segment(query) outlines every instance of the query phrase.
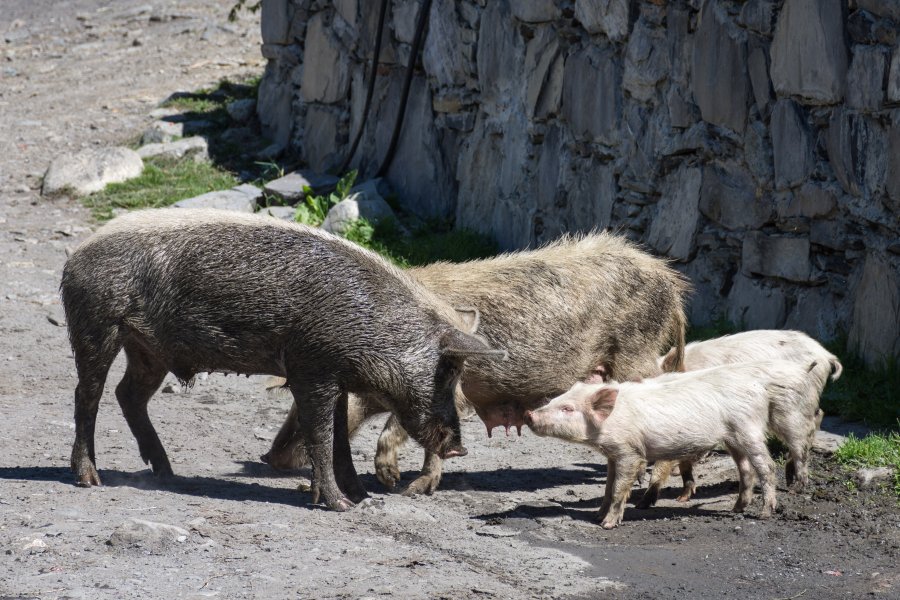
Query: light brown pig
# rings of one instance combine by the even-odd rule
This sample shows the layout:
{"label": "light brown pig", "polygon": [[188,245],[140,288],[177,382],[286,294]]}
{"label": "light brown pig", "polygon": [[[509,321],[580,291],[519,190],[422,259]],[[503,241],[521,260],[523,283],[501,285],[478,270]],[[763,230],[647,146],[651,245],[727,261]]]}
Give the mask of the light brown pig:
{"label": "light brown pig", "polygon": [[[722,365],[763,360],[782,360],[803,366],[815,362],[816,366],[808,374],[810,385],[815,387],[820,396],[829,378],[836,381],[842,373],[842,366],[837,357],[805,333],[797,331],[767,330],[755,330],[688,344],[684,350],[684,371],[692,371]],[[656,503],[661,489],[675,464],[663,461],[655,464],[648,489],[637,506],[647,508]],[[693,461],[682,461],[679,465],[683,481],[683,490],[676,500],[687,501],[697,489],[692,474]],[[789,459],[785,465],[787,483],[797,488],[803,488],[807,482],[806,473],[798,474],[793,460]],[[674,348],[659,359],[660,367],[667,371],[675,365],[681,354]],[[820,410],[817,416],[817,429],[824,414]]]}
{"label": "light brown pig", "polygon": [[754,472],[761,482],[763,501],[760,517],[769,517],[776,506],[774,464],[766,446],[766,432],[771,431],[787,445],[800,473],[805,473],[811,431],[815,429],[818,394],[806,374],[815,364],[804,367],[781,361],[765,361],[716,367],[688,373],[670,374],[636,383],[578,384],[540,409],[525,413],[526,424],[538,435],[556,437],[593,446],[608,458],[606,491],[599,515],[604,528],[611,529],[622,522],[626,502],[633,483],[648,461],[677,461],[699,457],[722,443],[735,460],[740,476],[740,491],[733,510],[741,513],[753,499]]}
{"label": "light brown pig", "polygon": [[[490,432],[495,426],[521,427],[523,411],[543,405],[549,397],[560,394],[577,381],[605,376],[623,380],[651,377],[662,372],[657,362],[659,352],[673,342],[676,348],[684,347],[684,299],[688,286],[685,280],[662,260],[645,253],[621,237],[603,232],[577,237],[566,237],[539,249],[458,264],[438,263],[408,270],[417,281],[455,307],[475,307],[480,313],[479,333],[491,344],[508,350],[508,360],[493,362],[474,358],[467,360],[460,384],[463,397],[456,398],[459,411],[475,410]],[[300,467],[305,463],[296,415],[293,410],[263,460],[278,468]],[[390,489],[399,481],[396,450],[408,437],[396,419],[391,418],[379,442],[376,469],[377,477]],[[427,453],[422,475],[407,488],[407,493],[431,493],[440,481],[442,460],[432,453]],[[351,433],[368,415],[385,411],[373,397],[350,396]],[[670,362],[674,370],[681,366],[677,356]]]}

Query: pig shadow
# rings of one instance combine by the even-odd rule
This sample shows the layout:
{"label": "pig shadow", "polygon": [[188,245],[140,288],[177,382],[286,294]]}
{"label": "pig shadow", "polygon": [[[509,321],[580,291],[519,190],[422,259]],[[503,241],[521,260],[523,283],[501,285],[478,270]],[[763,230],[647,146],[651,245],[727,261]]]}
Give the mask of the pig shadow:
{"label": "pig shadow", "polygon": [[[606,466],[601,464],[577,463],[564,468],[544,468],[538,469],[502,468],[494,470],[476,471],[460,471],[444,472],[438,489],[448,491],[468,491],[473,490],[494,492],[535,491],[551,487],[590,484],[598,484],[606,479]],[[228,476],[279,479],[293,477],[310,477],[311,471],[307,468],[284,471],[278,471],[266,464],[256,461],[239,461],[240,469]],[[374,474],[359,474],[367,490],[387,491]],[[420,475],[420,471],[402,471],[398,491],[402,490]],[[572,467],[580,467],[576,471]]]}
{"label": "pig shadow", "polygon": [[[733,519],[731,511],[704,509],[705,503],[696,501],[709,499],[716,502],[728,496],[737,494],[737,484],[733,482],[721,482],[713,485],[699,487],[692,500],[681,506],[657,506],[646,509],[639,509],[635,505],[643,496],[645,489],[635,489],[631,492],[625,512],[624,519],[630,521],[648,521],[672,519],[680,517],[696,517],[700,516]],[[597,522],[597,513],[603,501],[603,489],[601,486],[596,497],[588,499],[560,500],[549,502],[524,503],[510,510],[479,515],[472,517],[492,525],[502,524],[507,519],[524,519],[528,520],[569,518],[574,521],[589,522]],[[668,490],[673,498],[677,495],[678,490]],[[663,498],[668,498],[669,494],[664,490]]]}
{"label": "pig shadow", "polygon": [[[293,488],[279,488],[266,486],[255,482],[242,482],[229,479],[199,476],[176,476],[166,479],[158,479],[148,470],[130,472],[107,469],[100,469],[99,474],[104,486],[108,488],[128,488],[169,492],[190,496],[238,501],[251,501],[275,503],[305,508],[324,508],[324,506],[312,504],[310,494]],[[69,469],[64,467],[0,467],[0,480],[21,480],[57,482],[75,487],[75,477]],[[374,476],[362,476],[363,483],[369,492],[378,492],[378,483]]]}

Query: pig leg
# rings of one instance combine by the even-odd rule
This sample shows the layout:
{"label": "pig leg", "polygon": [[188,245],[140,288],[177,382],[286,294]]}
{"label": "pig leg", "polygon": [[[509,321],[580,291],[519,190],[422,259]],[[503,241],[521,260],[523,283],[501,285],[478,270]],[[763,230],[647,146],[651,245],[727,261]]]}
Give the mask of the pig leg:
{"label": "pig leg", "polygon": [[412,482],[410,484],[403,493],[404,496],[414,496],[420,494],[431,495],[437,488],[441,480],[443,460],[436,454],[426,450],[426,454],[425,459],[420,476]]}
{"label": "pig leg", "polygon": [[696,491],[696,484],[693,475],[693,462],[689,460],[682,460],[678,462],[683,484],[683,491],[676,499],[678,502],[686,502],[693,496]]}
{"label": "pig leg", "polygon": [[656,504],[658,500],[660,491],[665,484],[674,468],[679,463],[672,461],[656,461],[654,464],[648,488],[636,506],[638,509],[647,509]]}
{"label": "pig leg", "polygon": [[[336,382],[321,382],[311,381],[289,375],[289,383],[297,405],[298,413],[303,415],[299,422],[301,431],[312,466],[312,503],[318,503],[321,495],[329,509],[340,511],[349,510],[354,505],[340,489],[335,478],[334,461],[334,447],[336,410],[343,394]],[[349,455],[349,447],[345,453]],[[342,464],[342,470],[347,468]],[[342,471],[342,477],[346,476]],[[345,413],[342,417],[346,419]]]}
{"label": "pig leg", "polygon": [[739,494],[732,511],[738,513],[743,512],[747,506],[751,503],[753,495],[753,488],[755,481],[753,468],[747,456],[735,450],[731,453],[737,467],[739,476]]}
{"label": "pig leg", "polygon": [[608,457],[607,462],[607,474],[603,501],[598,512],[598,519],[602,521],[608,515],[612,501],[616,478],[616,463],[614,459]]}
{"label": "pig leg", "polygon": [[300,433],[300,423],[296,403],[292,403],[288,415],[275,438],[268,452],[261,456],[260,460],[268,464],[277,470],[286,470],[297,469],[307,466],[309,462]]}
{"label": "pig leg", "polygon": [[611,529],[622,523],[626,503],[635,480],[639,471],[645,463],[639,457],[627,456],[616,461],[616,476],[613,482],[612,500],[607,513],[601,524],[604,529]]}
{"label": "pig leg", "polygon": [[85,336],[78,339],[73,339],[73,347],[78,375],[78,382],[75,392],[75,437],[71,457],[71,467],[77,478],[77,486],[88,487],[101,484],[96,468],[95,455],[95,428],[97,411],[108,371],[121,346],[113,339],[116,332],[110,331],[108,335]]}
{"label": "pig leg", "polygon": [[335,474],[339,488],[354,502],[359,502],[368,496],[365,489],[360,480],[353,464],[349,439],[347,415],[347,393],[343,393],[338,401],[335,414],[334,435],[334,441],[333,445]]}
{"label": "pig leg", "polygon": [[[376,475],[379,481],[389,490],[393,490],[400,481],[400,474],[398,464],[398,448],[407,441],[408,435],[394,414],[387,421],[377,443],[377,450],[375,459]],[[428,463],[426,455],[426,468]]]}
{"label": "pig leg", "polygon": [[165,451],[151,422],[147,410],[148,402],[164,380],[168,369],[136,343],[126,343],[125,348],[127,367],[123,378],[116,388],[116,397],[125,418],[137,442],[141,457],[145,464],[150,463],[155,476],[164,478],[172,476],[173,472]]}
{"label": "pig leg", "polygon": [[766,447],[764,435],[761,431],[757,439],[746,446],[747,456],[760,482],[763,501],[763,505],[759,518],[769,518],[776,507],[775,486],[775,470],[774,463]]}
{"label": "pig leg", "polygon": [[793,439],[789,440],[788,447],[791,457],[786,463],[785,468],[787,485],[793,490],[799,490],[804,488],[808,482],[808,463],[809,445],[807,440],[802,440]]}

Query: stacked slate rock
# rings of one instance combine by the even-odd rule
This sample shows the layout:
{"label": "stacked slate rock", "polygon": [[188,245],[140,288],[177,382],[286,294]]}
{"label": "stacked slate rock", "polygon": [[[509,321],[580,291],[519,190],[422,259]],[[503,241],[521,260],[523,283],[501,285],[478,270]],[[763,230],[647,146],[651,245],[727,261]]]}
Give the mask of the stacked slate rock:
{"label": "stacked slate rock", "polygon": [[[871,362],[900,351],[900,3],[886,0],[497,0],[433,0],[423,51],[416,69],[398,151],[387,177],[407,209],[419,216],[454,218],[458,226],[491,234],[505,250],[533,246],[569,232],[611,227],[676,260],[696,286],[690,318],[699,325],[721,316],[749,327],[798,328],[824,340],[846,330],[851,344]],[[356,0],[266,0],[262,16],[263,53],[269,61],[260,89],[258,111],[266,132],[299,153],[313,170],[326,171],[340,164],[361,122],[380,2]],[[372,112],[352,166],[370,176],[385,155],[395,120],[421,1],[393,0],[385,31]]]}

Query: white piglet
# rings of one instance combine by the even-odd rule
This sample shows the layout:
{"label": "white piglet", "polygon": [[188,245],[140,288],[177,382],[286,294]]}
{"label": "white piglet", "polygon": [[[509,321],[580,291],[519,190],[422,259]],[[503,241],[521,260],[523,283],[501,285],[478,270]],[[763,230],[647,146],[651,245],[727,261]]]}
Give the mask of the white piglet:
{"label": "white piglet", "polygon": [[[781,360],[804,366],[816,363],[807,375],[820,396],[830,376],[831,381],[838,379],[842,372],[842,366],[837,357],[805,333],[791,330],[755,330],[687,344],[684,350],[684,371],[694,371],[717,366],[764,360]],[[676,463],[663,461],[655,464],[648,489],[637,506],[647,509],[657,502],[660,491]],[[688,501],[696,489],[692,471],[693,461],[686,460],[679,463],[684,488],[676,500]],[[803,488],[807,482],[806,473],[798,474],[793,460],[789,459],[785,466],[787,484],[796,488]],[[674,365],[676,358],[674,349],[657,361],[661,367]],[[823,415],[820,410],[817,414],[817,430]]]}
{"label": "white piglet", "polygon": [[674,461],[697,458],[722,443],[736,461],[740,479],[739,496],[732,510],[742,512],[752,500],[754,480],[757,476],[761,484],[763,501],[760,517],[769,517],[776,506],[774,463],[766,446],[766,432],[771,431],[788,447],[799,473],[805,473],[810,437],[816,426],[818,394],[807,375],[813,364],[804,367],[781,361],[761,361],[712,368],[683,374],[670,374],[640,382],[597,384],[579,383],[544,407],[525,414],[526,424],[538,435],[555,437],[592,446],[604,454],[608,459],[605,497],[599,515],[604,528],[611,529],[622,522],[625,504],[634,481],[649,461]]}

